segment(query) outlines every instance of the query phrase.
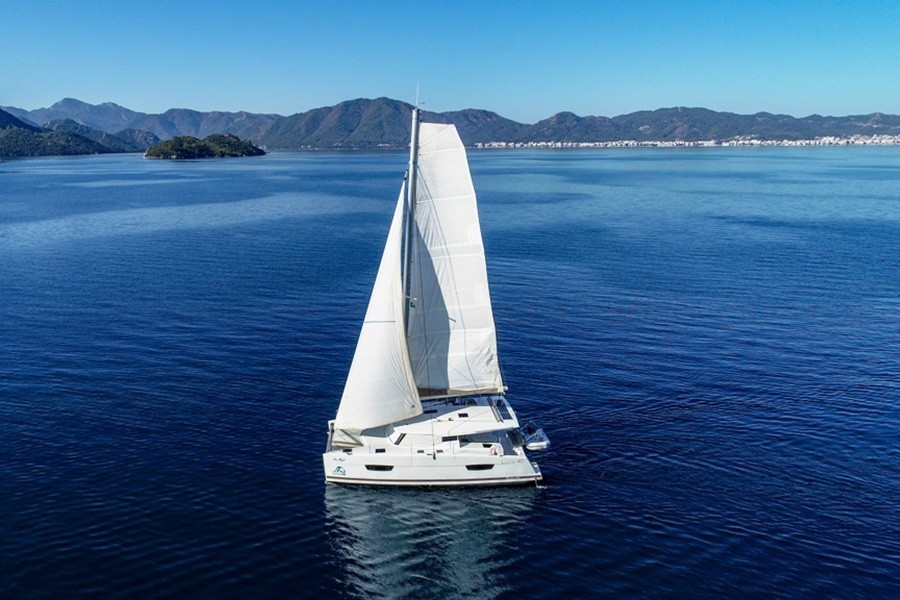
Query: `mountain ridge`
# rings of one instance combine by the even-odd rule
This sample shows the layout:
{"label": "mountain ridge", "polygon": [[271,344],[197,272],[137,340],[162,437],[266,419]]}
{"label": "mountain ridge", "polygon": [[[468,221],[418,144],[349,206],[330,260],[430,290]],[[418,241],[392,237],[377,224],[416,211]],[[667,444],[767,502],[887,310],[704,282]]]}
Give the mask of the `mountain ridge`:
{"label": "mountain ridge", "polygon": [[[763,112],[747,115],[695,107],[669,107],[629,113],[612,117],[576,114],[565,110],[532,124],[520,123],[488,110],[471,108],[440,113],[422,111],[424,120],[455,124],[466,146],[491,143],[584,143],[620,141],[686,141],[747,139],[768,140],[796,140],[830,136],[873,135],[879,134],[900,135],[900,116],[881,113],[836,117],[815,114],[801,117]],[[66,119],[112,135],[127,129],[148,132],[162,140],[185,135],[203,137],[215,133],[228,133],[272,149],[290,150],[311,149],[401,149],[408,145],[411,104],[381,96],[374,99],[358,98],[285,116],[269,113],[206,111],[173,108],[158,114],[140,113],[111,102],[93,105],[71,98],[64,98],[50,107],[30,111],[14,107],[1,107],[25,125]]]}

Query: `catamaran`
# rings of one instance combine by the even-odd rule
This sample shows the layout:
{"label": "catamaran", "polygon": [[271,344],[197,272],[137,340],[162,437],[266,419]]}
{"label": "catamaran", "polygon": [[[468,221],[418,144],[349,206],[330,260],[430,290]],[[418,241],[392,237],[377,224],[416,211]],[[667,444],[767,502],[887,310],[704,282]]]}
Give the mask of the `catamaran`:
{"label": "catamaran", "polygon": [[421,122],[418,108],[413,108],[409,165],[403,182],[362,327],[335,419],[328,422],[328,438],[323,460],[326,481],[348,484],[404,486],[488,486],[536,483],[542,479],[540,468],[525,454],[525,448],[544,449],[549,443],[543,431],[533,426],[522,431],[515,412],[507,401],[497,353],[497,343],[475,193],[464,148],[454,125]]}

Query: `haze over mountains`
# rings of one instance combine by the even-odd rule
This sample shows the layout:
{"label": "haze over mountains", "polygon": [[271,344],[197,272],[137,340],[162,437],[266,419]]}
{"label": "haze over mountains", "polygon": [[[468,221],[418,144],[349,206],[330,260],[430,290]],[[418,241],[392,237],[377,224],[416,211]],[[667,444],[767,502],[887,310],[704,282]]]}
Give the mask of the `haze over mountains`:
{"label": "haze over mountains", "polygon": [[[37,127],[71,133],[118,152],[143,150],[156,141],[183,135],[202,137],[217,133],[230,133],[271,149],[351,149],[402,148],[408,145],[411,104],[386,98],[353,100],[288,116],[243,112],[203,112],[186,109],[172,109],[160,114],[140,113],[110,102],[94,105],[68,98],[46,108],[31,110],[3,106],[5,111],[37,132]],[[900,134],[900,116],[877,113],[866,115],[835,117],[815,115],[799,118],[768,113],[742,115],[699,108],[677,107],[631,113],[614,117],[583,116],[562,112],[533,124],[518,123],[487,110],[471,109],[440,113],[424,112],[422,119],[456,124],[463,142],[469,145],[494,142],[520,143],[535,142],[602,142],[620,140],[649,141],[671,141],[726,140],[741,137],[765,140],[791,140],[833,136]],[[5,125],[0,114],[0,129]]]}

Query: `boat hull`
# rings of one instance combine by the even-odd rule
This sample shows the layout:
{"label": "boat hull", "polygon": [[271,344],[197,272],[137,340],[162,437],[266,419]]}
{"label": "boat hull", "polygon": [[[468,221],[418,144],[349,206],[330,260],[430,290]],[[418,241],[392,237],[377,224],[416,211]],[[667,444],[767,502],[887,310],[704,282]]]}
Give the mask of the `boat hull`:
{"label": "boat hull", "polygon": [[331,451],[322,455],[326,482],[349,485],[434,487],[458,487],[534,485],[543,479],[539,467],[523,456],[491,456],[478,458],[449,456],[428,456],[402,460],[393,460],[370,455],[352,456],[339,451]]}

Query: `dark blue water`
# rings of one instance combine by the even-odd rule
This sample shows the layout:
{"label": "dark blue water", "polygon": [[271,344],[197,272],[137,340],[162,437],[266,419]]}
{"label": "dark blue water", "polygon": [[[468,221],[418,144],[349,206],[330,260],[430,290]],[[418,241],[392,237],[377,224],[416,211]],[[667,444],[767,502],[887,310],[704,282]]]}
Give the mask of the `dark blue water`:
{"label": "dark blue water", "polygon": [[546,428],[554,447],[536,456],[547,479],[541,488],[439,491],[348,489],[324,485],[320,457],[353,351],[405,162],[403,154],[274,154],[263,158],[174,163],[123,156],[28,160],[0,163],[0,597],[275,597],[420,598],[672,597],[900,598],[900,148],[476,152],[470,158],[480,203],[504,375],[513,407]]}

